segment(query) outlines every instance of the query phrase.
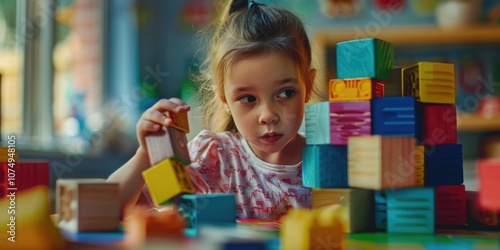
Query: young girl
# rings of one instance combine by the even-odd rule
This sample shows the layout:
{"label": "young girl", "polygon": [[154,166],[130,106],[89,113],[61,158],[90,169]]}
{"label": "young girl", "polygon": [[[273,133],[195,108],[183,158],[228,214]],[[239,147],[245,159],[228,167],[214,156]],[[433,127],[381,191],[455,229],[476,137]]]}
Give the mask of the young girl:
{"label": "young girl", "polygon": [[[202,96],[206,104],[202,106],[206,119],[206,125],[210,130],[203,130],[188,144],[192,163],[186,167],[197,193],[234,193],[236,197],[236,209],[239,217],[265,219],[279,219],[292,207],[310,207],[310,189],[302,186],[302,149],[306,145],[304,137],[298,134],[304,115],[304,106],[313,93],[315,70],[311,68],[311,50],[307,35],[299,18],[286,9],[245,1],[234,1],[227,4],[225,12],[212,39],[203,76]],[[136,203],[144,184],[141,173],[149,167],[145,138],[148,133],[160,130],[162,126],[169,126],[172,122],[162,114],[166,111],[177,112],[186,112],[190,109],[180,98],[162,99],[143,114],[137,125],[137,133],[140,146],[133,158],[109,177],[108,181],[120,182],[122,190],[122,203],[130,207]]]}

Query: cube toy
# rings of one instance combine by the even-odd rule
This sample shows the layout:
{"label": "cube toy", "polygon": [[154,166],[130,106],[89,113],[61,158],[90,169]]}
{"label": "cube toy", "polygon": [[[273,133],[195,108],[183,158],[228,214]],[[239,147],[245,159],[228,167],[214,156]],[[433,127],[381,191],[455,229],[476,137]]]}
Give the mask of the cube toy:
{"label": "cube toy", "polygon": [[45,161],[18,161],[13,163],[4,162],[0,162],[0,198],[5,197],[9,192],[9,190],[18,192],[26,190],[32,188],[36,186],[42,186],[49,187],[49,163]]}
{"label": "cube toy", "polygon": [[235,195],[232,193],[213,193],[211,194],[186,194],[179,197],[175,202],[179,208],[179,211],[183,214],[186,219],[187,223],[185,231],[185,235],[193,237],[197,235],[200,226],[207,225],[236,226],[236,206]]}
{"label": "cube toy", "polygon": [[499,221],[498,212],[495,210],[488,209],[484,207],[480,204],[479,199],[478,192],[472,191],[466,191],[467,220],[467,224],[472,228],[477,229],[499,229]]}
{"label": "cube toy", "polygon": [[[339,216],[343,226],[343,232],[348,233],[360,232],[369,229],[371,226],[371,215],[373,211],[373,192],[369,190],[355,189],[313,189],[311,194],[312,198],[312,202],[311,207],[314,209],[336,204],[340,205]],[[358,204],[364,204],[361,206]]]}
{"label": "cube toy", "polygon": [[462,146],[461,144],[441,144],[443,145],[427,146],[425,148],[425,171],[425,186],[456,185],[462,184],[464,180],[463,169]]}
{"label": "cube toy", "polygon": [[361,136],[359,137],[350,137],[348,145],[348,183],[350,187],[372,189],[377,190],[393,188],[416,187],[415,168],[414,160],[415,154],[415,141],[414,137],[392,137],[370,136]]}
{"label": "cube toy", "polygon": [[387,190],[387,233],[434,233],[435,229],[435,201],[433,188],[427,188],[417,188],[405,189]]}
{"label": "cube toy", "polygon": [[466,204],[465,185],[446,185],[442,186],[435,186],[435,211],[436,225],[464,225],[466,222]]}
{"label": "cube toy", "polygon": [[[42,186],[37,186],[20,192],[16,192],[15,196],[6,197],[0,200],[0,229],[3,235],[0,239],[1,249],[22,250],[28,249],[53,250],[57,250],[68,249],[68,246],[60,232],[51,220],[50,216],[49,193],[48,187]],[[15,209],[10,207],[13,198],[15,202]]]}
{"label": "cube toy", "polygon": [[415,160],[414,164],[415,168],[415,178],[416,186],[423,186],[425,185],[424,168],[425,164],[424,157],[424,150],[425,152],[424,146],[419,145],[415,147]]}
{"label": "cube toy", "polygon": [[376,97],[384,97],[384,85],[382,81],[374,79],[366,78],[353,78],[351,79],[331,79],[329,82],[329,102],[342,101],[357,101],[370,100]]}
{"label": "cube toy", "polygon": [[387,227],[387,195],[385,190],[376,190],[375,192],[374,190],[375,211],[375,229],[377,230],[386,231]]}
{"label": "cube toy", "polygon": [[416,131],[415,135],[418,143],[421,145],[429,146],[443,144],[457,144],[457,122],[456,105],[445,105],[433,104],[419,103],[418,109],[419,117],[417,115],[419,127]]}
{"label": "cube toy", "polygon": [[188,146],[187,137],[184,131],[182,131],[170,126],[167,127],[163,126],[161,131],[156,133],[148,134],[146,137],[146,141],[150,163],[152,166],[166,159],[171,158],[181,161],[186,165],[190,163],[190,158],[187,146]]}
{"label": "cube toy", "polygon": [[312,188],[347,188],[347,146],[325,145],[308,145],[303,148],[302,173],[303,178],[302,178],[304,186]]}
{"label": "cube toy", "polygon": [[372,100],[372,133],[376,135],[393,136],[414,136],[419,125],[416,122],[416,100],[412,97],[385,97]]}
{"label": "cube toy", "polygon": [[455,103],[455,73],[453,64],[444,63],[420,62],[416,64],[402,69],[403,79],[402,91],[403,96],[414,96],[419,102],[428,103],[453,104]]}
{"label": "cube toy", "polygon": [[170,203],[171,199],[181,194],[188,193],[193,193],[195,192],[190,179],[182,162],[172,159],[167,159],[159,163],[142,172],[145,183],[154,205],[157,206],[164,204]]}
{"label": "cube toy", "polygon": [[188,119],[188,113],[186,112],[181,112],[177,113],[171,112],[166,112],[164,113],[168,118],[172,119],[172,123],[173,124],[169,125],[177,129],[186,132],[184,133],[189,133],[190,131]]}
{"label": "cube toy", "polygon": [[281,249],[285,250],[306,249],[327,249],[338,250],[342,249],[342,241],[343,237],[342,226],[342,221],[339,219],[340,205],[330,205],[320,208],[306,209],[292,208],[288,211],[287,215],[282,218],[281,223],[280,237],[281,243]]}
{"label": "cube toy", "polygon": [[479,203],[484,207],[488,209],[495,210],[500,210],[500,172],[500,159],[484,159],[479,161],[478,160],[479,186]]}
{"label": "cube toy", "polygon": [[368,38],[364,39],[352,40],[337,43],[336,48],[337,74],[337,78],[341,79],[350,78],[360,78],[364,77],[382,80],[390,80],[391,76],[391,72],[394,66],[394,48],[392,44],[376,38]]}
{"label": "cube toy", "polygon": [[56,210],[59,215],[57,223],[58,227],[64,230],[72,232],[95,231],[110,231],[117,230],[120,222],[121,207],[119,197],[119,187],[118,183],[106,183],[104,179],[58,179],[56,182]]}

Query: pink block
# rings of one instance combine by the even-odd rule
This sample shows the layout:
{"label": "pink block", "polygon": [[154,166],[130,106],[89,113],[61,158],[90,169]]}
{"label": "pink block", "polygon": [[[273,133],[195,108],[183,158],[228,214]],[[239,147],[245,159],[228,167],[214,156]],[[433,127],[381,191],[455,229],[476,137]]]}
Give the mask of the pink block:
{"label": "pink block", "polygon": [[371,133],[371,108],[370,101],[354,101],[350,102],[330,102],[330,122],[331,144],[338,145],[347,145],[347,141],[349,137],[355,136],[370,135]]}
{"label": "pink block", "polygon": [[496,210],[500,210],[500,159],[490,159],[486,160],[482,160],[478,161],[479,181],[479,202],[482,207],[489,209]]}

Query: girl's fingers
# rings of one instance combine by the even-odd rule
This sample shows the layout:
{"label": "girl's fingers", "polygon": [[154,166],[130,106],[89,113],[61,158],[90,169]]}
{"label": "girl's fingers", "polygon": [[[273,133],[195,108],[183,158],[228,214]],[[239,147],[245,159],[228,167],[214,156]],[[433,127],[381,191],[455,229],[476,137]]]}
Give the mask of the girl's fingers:
{"label": "girl's fingers", "polygon": [[162,99],[155,104],[152,108],[153,109],[163,113],[164,112],[168,111],[178,113],[176,112],[183,111],[187,112],[187,111],[191,108],[187,105],[181,100],[177,98],[172,98],[170,99]]}
{"label": "girl's fingers", "polygon": [[157,132],[161,129],[162,125],[146,120],[141,120],[141,121],[138,126],[139,127],[138,129],[144,133],[153,132]]}
{"label": "girl's fingers", "polygon": [[141,119],[144,120],[146,120],[160,125],[164,125],[167,126],[171,124],[172,120],[169,118],[164,114],[163,113],[153,109],[148,109],[143,115]]}

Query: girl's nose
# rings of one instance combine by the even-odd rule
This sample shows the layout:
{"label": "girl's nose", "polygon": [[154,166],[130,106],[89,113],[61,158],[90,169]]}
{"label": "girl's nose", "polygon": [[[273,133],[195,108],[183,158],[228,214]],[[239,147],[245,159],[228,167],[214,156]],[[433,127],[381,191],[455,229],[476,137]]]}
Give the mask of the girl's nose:
{"label": "girl's nose", "polygon": [[279,117],[277,113],[273,107],[271,106],[273,105],[263,105],[263,107],[259,116],[259,124],[264,125],[268,125],[277,123],[279,121]]}

